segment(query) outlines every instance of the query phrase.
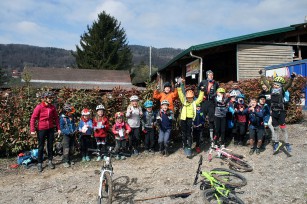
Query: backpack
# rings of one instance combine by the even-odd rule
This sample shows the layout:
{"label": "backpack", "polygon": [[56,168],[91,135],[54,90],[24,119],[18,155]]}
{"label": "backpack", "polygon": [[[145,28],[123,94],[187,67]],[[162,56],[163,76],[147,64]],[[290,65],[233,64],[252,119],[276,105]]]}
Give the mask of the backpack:
{"label": "backpack", "polygon": [[285,91],[284,96],[284,103],[289,103],[290,101],[290,95],[289,91]]}
{"label": "backpack", "polygon": [[32,163],[36,161],[38,157],[38,149],[33,149],[29,151],[27,151],[23,153],[18,154],[17,159],[17,164],[19,165],[23,165],[27,166]]}

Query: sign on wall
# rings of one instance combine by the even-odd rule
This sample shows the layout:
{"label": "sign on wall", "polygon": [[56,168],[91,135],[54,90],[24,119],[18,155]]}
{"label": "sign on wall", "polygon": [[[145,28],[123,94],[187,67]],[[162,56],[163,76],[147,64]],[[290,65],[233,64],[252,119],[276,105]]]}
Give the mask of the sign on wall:
{"label": "sign on wall", "polygon": [[197,59],[191,62],[186,65],[186,77],[191,76],[193,74],[198,74],[200,69],[200,61],[201,60]]}
{"label": "sign on wall", "polygon": [[283,67],[281,68],[274,69],[268,70],[266,70],[266,76],[269,77],[283,76],[290,77],[290,75],[289,68],[287,67]]}

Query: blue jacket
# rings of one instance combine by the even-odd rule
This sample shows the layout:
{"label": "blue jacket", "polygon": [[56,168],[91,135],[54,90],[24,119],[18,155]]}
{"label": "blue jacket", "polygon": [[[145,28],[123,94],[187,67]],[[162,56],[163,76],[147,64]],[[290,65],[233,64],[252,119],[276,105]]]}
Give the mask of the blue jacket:
{"label": "blue jacket", "polygon": [[84,133],[81,134],[83,135],[92,135],[93,131],[93,124],[91,119],[89,119],[89,120],[85,122],[85,121],[81,119],[79,125],[79,132],[82,132],[82,129],[84,125],[87,125],[88,127],[87,131]]}
{"label": "blue jacket", "polygon": [[71,119],[64,114],[61,114],[60,119],[60,128],[61,132],[65,135],[69,135],[74,133],[76,131],[76,127],[74,119],[74,117],[71,118]]}
{"label": "blue jacket", "polygon": [[259,128],[264,129],[264,123],[265,111],[261,106],[257,105],[256,106],[254,111],[248,110],[249,112],[249,127],[253,129],[257,129]]}
{"label": "blue jacket", "polygon": [[199,126],[200,124],[203,126],[199,127],[194,128],[196,129],[200,129],[204,127],[205,122],[205,118],[203,112],[201,110],[197,110],[196,112],[196,116],[193,122],[194,127],[195,126]]}
{"label": "blue jacket", "polygon": [[263,113],[263,117],[264,125],[268,125],[268,122],[270,118],[270,109],[269,105],[265,103],[264,106],[262,106],[259,104],[258,104],[262,109]]}
{"label": "blue jacket", "polygon": [[172,111],[170,110],[166,111],[166,113],[162,110],[160,110],[159,115],[162,118],[156,121],[159,123],[159,126],[162,131],[165,131],[169,129],[172,129],[172,122],[174,119],[174,115]]}

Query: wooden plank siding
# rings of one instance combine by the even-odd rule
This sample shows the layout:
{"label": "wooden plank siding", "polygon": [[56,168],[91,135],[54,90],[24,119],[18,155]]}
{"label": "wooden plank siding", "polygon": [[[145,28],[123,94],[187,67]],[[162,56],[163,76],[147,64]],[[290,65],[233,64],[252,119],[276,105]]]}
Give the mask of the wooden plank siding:
{"label": "wooden plank siding", "polygon": [[280,64],[284,63],[293,62],[293,56],[292,46],[285,46],[267,45],[245,44],[237,44],[237,80],[242,80],[250,78],[258,78],[259,76],[258,72],[260,69],[264,69],[264,67],[272,65]]}

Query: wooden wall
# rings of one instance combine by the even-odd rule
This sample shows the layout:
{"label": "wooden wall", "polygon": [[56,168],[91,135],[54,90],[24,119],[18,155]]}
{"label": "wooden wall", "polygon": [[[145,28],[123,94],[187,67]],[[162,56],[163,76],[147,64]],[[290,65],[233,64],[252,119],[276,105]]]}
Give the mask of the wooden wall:
{"label": "wooden wall", "polygon": [[249,44],[237,44],[237,80],[242,80],[250,78],[259,78],[258,70],[263,69],[267,66],[280,64],[285,63],[293,62],[293,56],[292,46],[265,45]]}

